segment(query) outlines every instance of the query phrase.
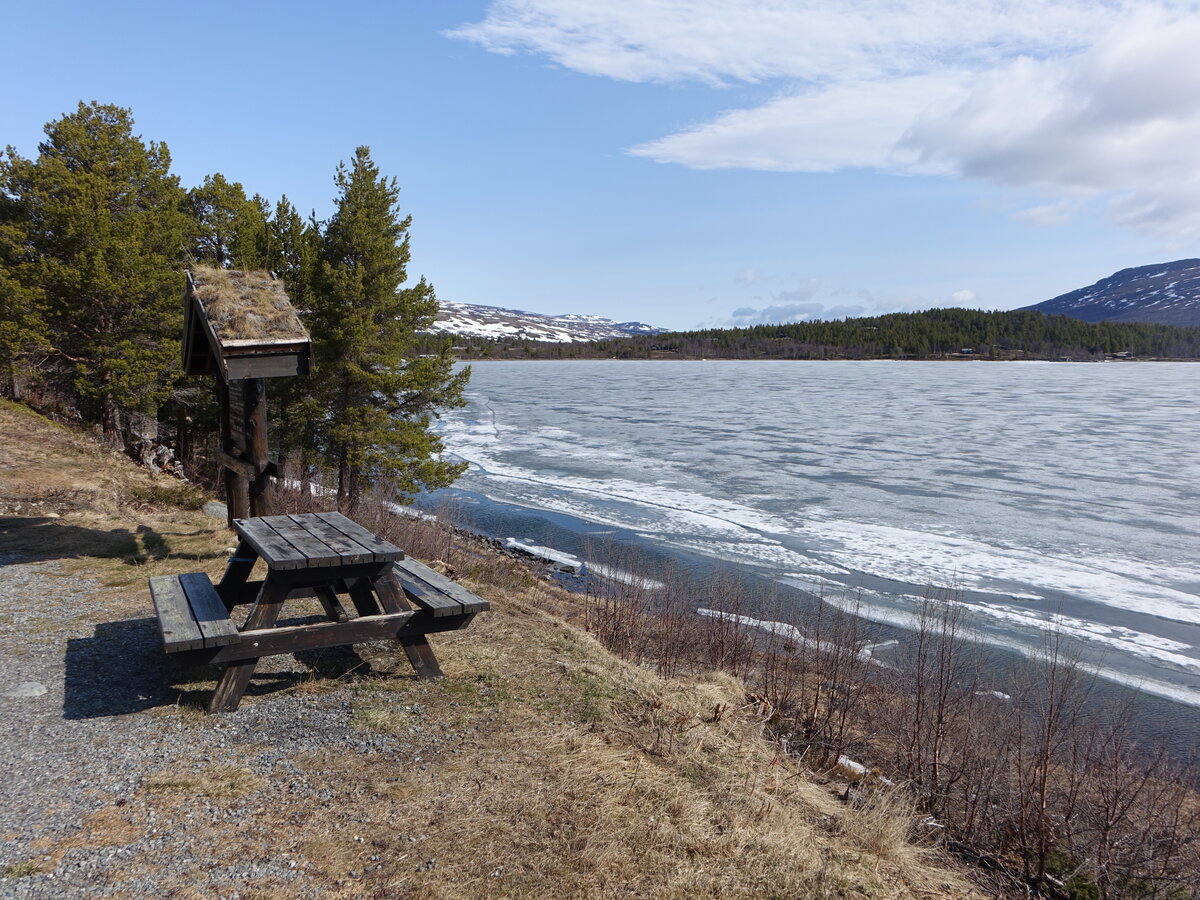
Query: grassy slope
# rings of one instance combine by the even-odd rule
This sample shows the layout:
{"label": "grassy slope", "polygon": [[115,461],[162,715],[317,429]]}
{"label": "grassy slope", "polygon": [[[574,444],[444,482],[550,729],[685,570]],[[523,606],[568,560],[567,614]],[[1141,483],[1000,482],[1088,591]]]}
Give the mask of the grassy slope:
{"label": "grassy slope", "polygon": [[[668,682],[615,658],[569,621],[577,613],[572,597],[507,560],[474,568],[466,583],[495,605],[466,631],[433,639],[448,678],[436,683],[418,683],[403,666],[392,676],[299,677],[283,682],[285,693],[345,692],[359,730],[394,733],[408,750],[382,753],[304,752],[290,760],[317,791],[291,792],[248,768],[203,764],[144,774],[137,802],[85,818],[79,835],[43,849],[57,859],[72,846],[112,846],[154,828],[170,829],[186,823],[197,874],[221,860],[287,856],[298,861],[308,887],[329,896],[514,897],[971,897],[965,880],[904,840],[910,816],[894,797],[850,809],[793,762],[778,755],[740,684],[722,674]],[[68,570],[86,572],[108,586],[89,618],[97,621],[150,614],[147,575],[200,569],[220,574],[230,540],[221,523],[164,501],[192,499],[172,481],[151,477],[111,452],[11,404],[0,409],[0,550],[28,549]],[[137,714],[162,717],[164,727],[192,729],[200,746],[214,723],[192,706],[212,682],[181,685],[182,703]],[[200,797],[208,805],[255,812],[241,828],[186,819]],[[290,887],[248,884],[242,896],[287,897]],[[248,694],[242,709],[272,702],[278,691]],[[0,621],[14,640],[29,624]],[[181,881],[178,896],[203,896],[206,892]],[[393,841],[360,841],[360,834],[396,835]]]}

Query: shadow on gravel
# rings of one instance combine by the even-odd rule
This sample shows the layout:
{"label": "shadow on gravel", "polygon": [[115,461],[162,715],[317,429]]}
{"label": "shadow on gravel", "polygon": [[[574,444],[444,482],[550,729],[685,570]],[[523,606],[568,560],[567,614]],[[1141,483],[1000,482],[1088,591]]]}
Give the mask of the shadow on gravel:
{"label": "shadow on gravel", "polygon": [[[143,523],[132,530],[128,528],[98,529],[66,524],[49,517],[0,516],[0,545],[6,562],[35,562],[71,558],[117,559],[130,564],[140,564],[152,559],[162,559],[171,553],[171,538],[188,538],[192,532],[159,532]],[[189,559],[223,558],[227,554],[223,550],[217,553],[187,554]]]}
{"label": "shadow on gravel", "polygon": [[153,617],[98,624],[93,637],[68,639],[65,659],[64,719],[86,719],[118,715],[140,711],[166,703],[171,694],[166,688],[164,673],[164,655],[158,645],[157,625]]}
{"label": "shadow on gravel", "polygon": [[[205,709],[221,669],[181,656],[168,656],[162,652],[157,625],[153,617],[98,624],[92,637],[68,639],[65,659],[64,718],[74,720],[98,718],[128,714],[171,704]],[[330,681],[380,673],[351,647],[336,647],[296,653],[295,658],[302,668],[289,671],[256,671],[246,694],[264,696],[315,681]]]}

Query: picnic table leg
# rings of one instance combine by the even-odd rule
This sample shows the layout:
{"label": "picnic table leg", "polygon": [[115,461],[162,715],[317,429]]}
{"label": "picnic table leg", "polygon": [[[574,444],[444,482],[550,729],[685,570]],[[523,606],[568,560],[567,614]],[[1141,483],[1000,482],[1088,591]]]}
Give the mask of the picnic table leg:
{"label": "picnic table leg", "polygon": [[[409,637],[401,638],[400,642],[410,663],[416,672],[419,680],[431,680],[445,677],[441,667],[425,635],[417,635]],[[383,573],[375,579],[374,586],[385,611],[389,613],[408,611],[413,608],[395,579],[389,566]]]}
{"label": "picnic table leg", "polygon": [[[237,709],[258,661],[257,657],[228,664],[219,680],[208,707],[210,713],[233,711]],[[241,630],[246,631],[272,627],[277,620],[282,604],[288,593],[288,588],[284,585],[273,582],[268,574],[258,598]]]}
{"label": "picnic table leg", "polygon": [[370,582],[364,578],[354,578],[348,580],[347,588],[359,616],[380,615],[381,609],[372,590]]}
{"label": "picnic table leg", "polygon": [[241,588],[245,585],[258,558],[258,553],[243,539],[238,545],[235,554],[228,562],[226,571],[217,587],[217,591],[228,609],[232,609],[237,604]]}
{"label": "picnic table leg", "polygon": [[328,586],[323,586],[315,589],[315,593],[330,620],[336,622],[346,622],[348,618],[333,588]]}

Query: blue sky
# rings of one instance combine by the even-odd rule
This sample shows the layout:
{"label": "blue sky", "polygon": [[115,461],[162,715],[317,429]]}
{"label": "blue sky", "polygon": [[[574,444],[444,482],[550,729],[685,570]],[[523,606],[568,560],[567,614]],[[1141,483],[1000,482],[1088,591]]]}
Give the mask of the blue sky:
{"label": "blue sky", "polygon": [[591,313],[677,328],[864,314],[952,305],[1005,309],[1038,302],[1128,267],[1200,254],[1200,16],[1193,3],[1014,0],[503,0],[499,2],[185,3],[26,3],[6,9],[8,85],[0,102],[0,140],[32,156],[45,123],[91,99],[131,107],[143,138],[166,142],[185,186],[217,171],[274,201],[285,192],[302,211],[330,214],[335,165],[366,143],[384,172],[400,180],[403,208],[414,215],[412,275],[427,275],[443,299],[558,313]]}

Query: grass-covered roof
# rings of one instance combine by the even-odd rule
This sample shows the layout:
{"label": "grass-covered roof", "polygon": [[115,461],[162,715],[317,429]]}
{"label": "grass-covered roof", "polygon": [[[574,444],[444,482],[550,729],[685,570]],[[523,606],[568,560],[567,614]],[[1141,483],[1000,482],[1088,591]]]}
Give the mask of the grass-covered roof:
{"label": "grass-covered roof", "polygon": [[283,283],[264,271],[240,271],[196,266],[191,271],[194,294],[218,339],[224,344],[240,341],[307,341],[309,336],[285,291]]}

